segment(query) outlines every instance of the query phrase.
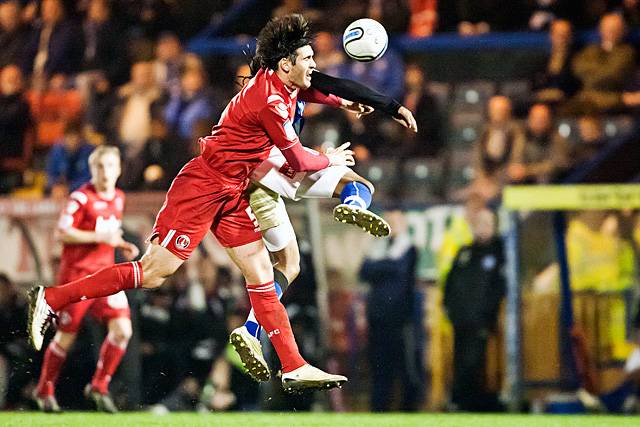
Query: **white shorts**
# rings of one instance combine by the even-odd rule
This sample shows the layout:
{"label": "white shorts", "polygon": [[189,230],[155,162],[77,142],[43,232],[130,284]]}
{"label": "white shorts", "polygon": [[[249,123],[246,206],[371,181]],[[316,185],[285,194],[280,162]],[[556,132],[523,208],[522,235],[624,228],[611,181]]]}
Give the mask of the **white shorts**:
{"label": "white shorts", "polygon": [[[277,147],[273,147],[268,158],[255,169],[251,176],[251,180],[258,183],[284,197],[295,201],[305,198],[331,198],[340,180],[350,169],[345,166],[331,166],[325,169],[311,173],[305,172],[295,172],[288,165],[285,158]],[[308,151],[315,152],[314,150],[304,147]]]}

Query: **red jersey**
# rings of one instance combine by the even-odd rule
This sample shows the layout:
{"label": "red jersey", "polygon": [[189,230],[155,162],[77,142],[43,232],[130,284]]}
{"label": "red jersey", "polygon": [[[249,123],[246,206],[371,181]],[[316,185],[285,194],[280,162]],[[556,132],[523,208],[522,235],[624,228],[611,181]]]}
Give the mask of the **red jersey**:
{"label": "red jersey", "polygon": [[[262,68],[231,101],[224,110],[218,123],[213,127],[211,135],[201,139],[202,157],[211,168],[220,172],[227,177],[243,181],[247,180],[253,170],[268,157],[273,145],[277,146],[286,156],[285,151],[300,143],[292,124],[299,90],[288,89],[274,71]],[[330,95],[326,96],[314,89],[304,90],[301,96],[305,100],[339,106],[340,98]],[[321,154],[314,155],[324,157],[325,161],[316,162],[317,170],[328,166],[328,159]]]}
{"label": "red jersey", "polygon": [[[58,225],[59,230],[74,228],[87,231],[95,231],[99,233],[108,233],[120,230],[125,198],[124,193],[117,188],[113,199],[105,199],[99,196],[92,184],[85,184],[71,194],[67,203],[61,214]],[[114,264],[115,260],[114,248],[108,244],[102,243],[74,244],[64,243],[60,266],[59,279],[72,276],[76,277],[81,274],[90,274],[104,266]]]}

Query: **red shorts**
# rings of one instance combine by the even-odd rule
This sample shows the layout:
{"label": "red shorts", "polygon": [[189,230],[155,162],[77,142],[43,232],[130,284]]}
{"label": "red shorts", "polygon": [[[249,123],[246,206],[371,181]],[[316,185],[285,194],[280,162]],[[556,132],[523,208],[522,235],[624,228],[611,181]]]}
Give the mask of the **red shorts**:
{"label": "red shorts", "polygon": [[[63,332],[70,333],[77,333],[81,326],[82,321],[87,311],[96,319],[105,323],[112,319],[124,317],[130,319],[130,308],[125,293],[122,291],[111,296],[85,300],[69,305],[65,307],[57,313],[59,317],[57,329]],[[62,269],[58,275],[58,283],[64,284],[83,277],[92,272],[81,270],[76,270]],[[97,270],[102,266],[98,266]]]}
{"label": "red shorts", "polygon": [[162,207],[157,216],[151,238],[158,237],[161,245],[180,258],[186,260],[204,237],[209,228],[223,247],[235,247],[261,240],[261,235],[257,221],[251,210],[245,193],[246,183],[233,180],[210,168],[201,157],[196,157],[186,164],[173,181]]}

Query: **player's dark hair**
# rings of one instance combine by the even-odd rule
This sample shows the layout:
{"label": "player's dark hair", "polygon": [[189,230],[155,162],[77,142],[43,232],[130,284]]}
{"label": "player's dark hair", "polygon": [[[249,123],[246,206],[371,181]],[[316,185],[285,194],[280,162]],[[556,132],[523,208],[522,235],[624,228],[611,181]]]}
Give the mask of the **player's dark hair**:
{"label": "player's dark hair", "polygon": [[275,18],[268,22],[260,32],[257,38],[256,53],[250,63],[251,71],[253,76],[261,68],[277,69],[278,63],[282,58],[289,58],[295,65],[296,55],[296,50],[301,47],[311,44],[312,38],[308,22],[301,14],[291,14],[283,17]]}

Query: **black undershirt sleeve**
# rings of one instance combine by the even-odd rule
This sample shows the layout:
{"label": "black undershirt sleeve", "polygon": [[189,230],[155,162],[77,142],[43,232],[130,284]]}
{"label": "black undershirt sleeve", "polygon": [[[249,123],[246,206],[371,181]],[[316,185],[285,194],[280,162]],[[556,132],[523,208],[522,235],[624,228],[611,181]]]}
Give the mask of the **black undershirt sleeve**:
{"label": "black undershirt sleeve", "polygon": [[347,100],[370,106],[394,117],[400,118],[398,111],[402,105],[394,99],[378,92],[352,80],[337,78],[318,71],[314,70],[311,80],[311,86],[327,95],[332,94]]}

